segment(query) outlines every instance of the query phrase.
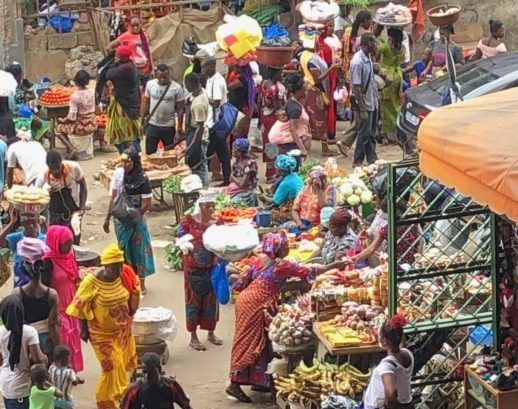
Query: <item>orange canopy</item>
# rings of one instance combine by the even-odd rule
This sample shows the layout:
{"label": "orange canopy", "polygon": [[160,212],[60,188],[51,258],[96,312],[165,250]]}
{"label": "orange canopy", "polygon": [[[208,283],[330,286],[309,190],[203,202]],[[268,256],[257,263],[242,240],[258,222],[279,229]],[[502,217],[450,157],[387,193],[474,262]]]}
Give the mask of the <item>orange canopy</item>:
{"label": "orange canopy", "polygon": [[511,219],[518,222],[518,89],[516,88],[439,108],[428,115],[419,128],[418,143],[420,150],[420,166],[425,175],[472,198],[477,202],[489,206],[495,213],[507,215]]}

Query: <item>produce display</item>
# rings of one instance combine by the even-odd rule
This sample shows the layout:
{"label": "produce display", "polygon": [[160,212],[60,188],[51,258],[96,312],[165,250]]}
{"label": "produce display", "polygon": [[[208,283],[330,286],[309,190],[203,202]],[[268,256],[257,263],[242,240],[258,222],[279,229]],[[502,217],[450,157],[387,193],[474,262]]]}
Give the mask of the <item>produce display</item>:
{"label": "produce display", "polygon": [[32,186],[14,185],[13,187],[5,192],[5,196],[9,202],[16,204],[33,205],[43,205],[49,203],[50,199],[48,190],[39,188]]}
{"label": "produce display", "polygon": [[39,103],[42,105],[51,106],[65,106],[69,105],[71,95],[73,91],[70,89],[64,88],[60,88],[55,90],[48,90],[43,93],[39,99]]}
{"label": "produce display", "polygon": [[347,363],[340,365],[332,364],[320,361],[315,359],[312,366],[308,367],[302,360],[293,373],[286,377],[278,377],[274,382],[277,392],[277,397],[281,397],[292,403],[298,403],[304,405],[310,401],[319,402],[326,399],[329,394],[333,393],[345,396],[354,397],[361,395],[366,387],[372,373],[363,373],[351,364]]}
{"label": "produce display", "polygon": [[408,7],[401,5],[396,5],[390,2],[388,5],[382,8],[377,9],[374,20],[378,23],[383,25],[390,26],[403,26],[408,25],[412,23],[412,15],[410,10]]}
{"label": "produce display", "polygon": [[377,341],[378,328],[386,318],[381,308],[373,307],[363,304],[361,305],[355,302],[347,302],[342,305],[342,315],[338,315],[330,321],[318,323],[319,330],[329,341],[335,347],[339,347],[356,346],[368,344],[375,344]]}
{"label": "produce display", "polygon": [[431,14],[431,16],[436,17],[444,17],[453,15],[459,12],[460,12],[460,8],[455,6],[443,6],[442,8],[435,12]]}
{"label": "produce display", "polygon": [[221,209],[220,211],[216,212],[215,217],[222,221],[226,223],[236,223],[240,220],[245,219],[253,219],[257,214],[257,209],[252,207],[244,208],[239,208],[231,206],[232,207],[226,207]]}
{"label": "produce display", "polygon": [[[165,164],[161,165],[156,164],[151,162],[146,155],[141,155],[141,164],[144,171],[165,170],[170,170],[171,168]],[[122,166],[122,162],[120,158],[121,157],[117,157],[106,161],[104,165],[106,169],[114,170],[118,167]]]}
{"label": "produce display", "polygon": [[239,208],[248,207],[248,205],[245,201],[241,200],[233,200],[230,195],[221,192],[216,195],[215,204],[215,210],[218,211],[222,210],[224,208],[232,207]]}
{"label": "produce display", "polygon": [[108,118],[107,114],[103,113],[96,115],[95,121],[96,123],[99,127],[105,127],[107,122]]}
{"label": "produce display", "polygon": [[182,191],[181,187],[182,177],[177,175],[174,175],[164,180],[163,184],[163,188],[166,192],[171,193],[179,193]]}
{"label": "produce display", "polygon": [[335,186],[337,190],[337,196],[339,204],[343,205],[347,204],[351,206],[356,206],[363,204],[371,203],[373,199],[373,195],[367,186],[364,180],[363,180],[356,174],[351,174],[343,178],[337,177],[333,178],[332,182]]}
{"label": "produce display", "polygon": [[280,307],[279,311],[271,323],[269,327],[268,335],[271,341],[282,346],[295,347],[305,344],[311,341],[313,337],[311,330],[311,322],[310,301],[308,295],[304,295],[297,298],[297,301],[293,304],[285,304]]}

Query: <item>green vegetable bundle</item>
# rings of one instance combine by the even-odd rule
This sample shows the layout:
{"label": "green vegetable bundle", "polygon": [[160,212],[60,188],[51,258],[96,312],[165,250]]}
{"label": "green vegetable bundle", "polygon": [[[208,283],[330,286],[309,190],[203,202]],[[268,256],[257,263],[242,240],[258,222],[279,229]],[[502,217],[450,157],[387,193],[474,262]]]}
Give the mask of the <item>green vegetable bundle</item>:
{"label": "green vegetable bundle", "polygon": [[168,178],[163,182],[163,187],[166,192],[171,193],[180,193],[181,191],[181,185],[182,177],[178,176],[172,176]]}
{"label": "green vegetable bundle", "polygon": [[342,0],[342,2],[346,5],[352,6],[354,8],[361,9],[365,8],[369,6],[371,2],[370,0]]}
{"label": "green vegetable bundle", "polygon": [[224,208],[229,207],[248,207],[247,203],[245,201],[241,200],[232,200],[230,196],[224,193],[219,193],[216,195],[215,202],[215,211],[219,211]]}
{"label": "green vegetable bundle", "polygon": [[167,262],[175,271],[179,271],[183,269],[182,258],[182,252],[180,248],[173,243],[170,244],[165,247],[165,258]]}
{"label": "green vegetable bundle", "polygon": [[323,166],[322,163],[316,160],[309,160],[301,165],[298,172],[300,177],[305,181],[307,178],[310,170],[315,166]]}

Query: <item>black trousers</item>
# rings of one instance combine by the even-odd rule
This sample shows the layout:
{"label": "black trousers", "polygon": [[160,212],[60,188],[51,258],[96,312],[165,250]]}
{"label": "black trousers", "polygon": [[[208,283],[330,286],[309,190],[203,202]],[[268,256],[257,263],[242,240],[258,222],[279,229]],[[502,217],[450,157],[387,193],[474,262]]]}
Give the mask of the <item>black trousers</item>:
{"label": "black trousers", "polygon": [[229,148],[227,138],[223,139],[216,137],[214,133],[210,131],[209,138],[209,145],[207,151],[207,156],[208,158],[215,153],[221,163],[224,183],[230,183],[231,165],[231,161]]}
{"label": "black trousers", "polygon": [[367,159],[368,164],[372,164],[377,160],[376,147],[376,132],[378,119],[378,115],[377,111],[367,111],[368,115],[366,119],[361,119],[359,114],[355,121],[357,120],[357,131],[356,148],[354,154],[354,165],[358,166],[363,164],[364,159]]}

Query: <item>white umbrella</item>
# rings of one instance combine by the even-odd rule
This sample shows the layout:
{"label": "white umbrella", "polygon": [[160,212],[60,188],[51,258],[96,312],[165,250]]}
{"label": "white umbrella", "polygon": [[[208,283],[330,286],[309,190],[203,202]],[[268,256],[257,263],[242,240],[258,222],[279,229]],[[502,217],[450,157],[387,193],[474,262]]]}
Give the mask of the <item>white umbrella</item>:
{"label": "white umbrella", "polygon": [[7,97],[14,94],[18,85],[14,77],[8,72],[1,70],[0,71],[0,97]]}

